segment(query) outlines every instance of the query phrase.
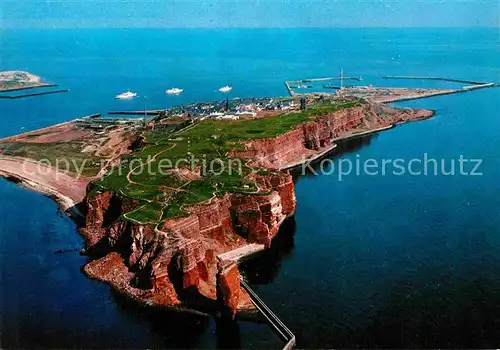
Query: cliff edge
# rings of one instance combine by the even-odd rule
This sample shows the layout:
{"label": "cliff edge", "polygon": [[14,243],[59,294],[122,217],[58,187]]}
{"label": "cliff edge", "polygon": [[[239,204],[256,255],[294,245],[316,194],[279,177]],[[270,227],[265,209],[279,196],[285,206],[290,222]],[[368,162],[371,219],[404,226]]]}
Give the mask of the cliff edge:
{"label": "cliff edge", "polygon": [[319,104],[317,108],[267,118],[229,122],[205,121],[174,134],[163,134],[159,131],[145,135],[145,146],[123,164],[131,164],[134,159],[147,159],[148,170],[159,170],[158,162],[197,156],[212,159],[218,156],[223,158],[221,168],[236,160],[243,160],[244,164],[237,175],[207,171],[198,163],[179,167],[171,165],[162,176],[134,172],[139,168],[134,167],[120,174],[113,173],[99,181],[89,184],[85,201],[87,210],[85,226],[80,230],[86,239],[87,252],[94,258],[83,268],[90,277],[107,282],[120,292],[144,304],[166,307],[185,307],[212,314],[220,313],[234,317],[237,311],[248,309],[250,304],[246,294],[239,284],[239,272],[233,263],[217,258],[222,254],[255,242],[269,248],[283,220],[294,214],[296,203],[293,180],[291,174],[279,170],[319,156],[333,148],[337,140],[363,133],[381,130],[404,122],[429,118],[434,112],[426,110],[396,109],[383,105],[362,101],[326,102]]}

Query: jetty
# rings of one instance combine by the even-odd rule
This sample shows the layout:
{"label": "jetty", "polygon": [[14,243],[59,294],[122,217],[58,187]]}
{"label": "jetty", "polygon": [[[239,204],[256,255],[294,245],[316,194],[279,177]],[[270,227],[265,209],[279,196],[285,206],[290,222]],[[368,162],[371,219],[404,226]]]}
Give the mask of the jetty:
{"label": "jetty", "polygon": [[[275,333],[285,342],[283,349],[286,350],[292,349],[296,344],[296,340],[295,336],[286,326],[245,281],[243,277],[240,276],[240,284],[247,292],[252,302],[260,313],[262,314]],[[233,264],[238,264],[244,260],[266,249],[265,245],[252,243],[218,255],[217,257],[220,262],[230,262]]]}
{"label": "jetty", "polygon": [[62,90],[46,91],[40,92],[27,94],[21,95],[6,95],[0,94],[0,99],[15,99],[31,97],[45,95],[61,93],[64,93],[70,91],[69,89],[60,89]]}
{"label": "jetty", "polygon": [[40,83],[40,84],[15,88],[6,88],[0,89],[0,93],[12,92],[26,90],[37,89],[53,87],[57,87],[59,86],[58,84]]}
{"label": "jetty", "polygon": [[384,76],[381,78],[386,79],[390,79],[411,80],[433,80],[444,81],[461,83],[475,85],[480,85],[487,84],[481,82],[466,80],[453,78],[433,77],[411,76]]}
{"label": "jetty", "polygon": [[291,83],[303,83],[322,82],[326,81],[343,80],[350,80],[361,81],[363,80],[362,77],[327,77],[325,78],[314,78],[290,81],[288,82]]}
{"label": "jetty", "polygon": [[285,81],[285,85],[288,91],[288,92],[292,97],[295,96],[295,93],[291,87],[290,88],[289,82]]}
{"label": "jetty", "polygon": [[241,286],[245,289],[259,312],[263,315],[277,334],[285,343],[283,350],[289,350],[293,348],[296,344],[296,338],[294,334],[288,328],[272,311],[253,290],[246,282],[244,278],[240,277]]}
{"label": "jetty", "polygon": [[302,85],[304,84],[308,84],[316,82],[339,81],[343,82],[344,81],[361,81],[364,79],[361,77],[343,77],[341,72],[341,76],[337,77],[313,78],[295,80],[285,81],[284,83],[291,97],[302,94],[295,93],[294,89],[299,89],[303,88],[306,89],[310,89],[314,87],[311,85]]}

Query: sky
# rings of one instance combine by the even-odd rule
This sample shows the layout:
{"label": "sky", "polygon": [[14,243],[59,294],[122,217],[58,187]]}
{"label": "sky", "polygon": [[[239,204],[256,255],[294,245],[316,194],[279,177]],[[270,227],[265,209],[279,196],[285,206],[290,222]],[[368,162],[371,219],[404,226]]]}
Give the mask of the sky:
{"label": "sky", "polygon": [[0,28],[65,28],[69,27],[94,28],[135,28],[187,28],[261,27],[265,28],[282,27],[468,27],[499,27],[500,19],[500,0],[207,0],[18,0],[0,0]]}

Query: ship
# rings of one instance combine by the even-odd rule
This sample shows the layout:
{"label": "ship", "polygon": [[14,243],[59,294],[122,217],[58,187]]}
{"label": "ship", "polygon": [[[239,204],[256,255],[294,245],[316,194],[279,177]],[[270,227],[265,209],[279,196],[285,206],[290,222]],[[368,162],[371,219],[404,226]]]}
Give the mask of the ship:
{"label": "ship", "polygon": [[137,93],[132,92],[129,90],[128,92],[122,93],[116,96],[116,99],[131,99],[137,96]]}
{"label": "ship", "polygon": [[219,89],[220,92],[225,93],[230,92],[232,89],[232,87],[226,85],[226,86],[223,87]]}
{"label": "ship", "polygon": [[173,88],[166,90],[166,94],[173,95],[177,95],[183,92],[185,90],[178,88]]}

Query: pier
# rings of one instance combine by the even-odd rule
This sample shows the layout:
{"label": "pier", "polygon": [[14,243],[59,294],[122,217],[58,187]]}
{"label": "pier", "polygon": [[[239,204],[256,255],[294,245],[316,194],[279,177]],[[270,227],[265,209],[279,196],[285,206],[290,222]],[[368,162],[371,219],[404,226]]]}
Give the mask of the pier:
{"label": "pier", "polygon": [[[290,95],[290,96],[303,95],[295,92],[294,89],[301,88],[301,85],[311,83],[317,82],[336,81],[340,81],[342,82],[348,80],[361,81],[364,79],[361,77],[345,77],[342,76],[338,77],[315,78],[286,81],[285,80],[285,85]],[[311,85],[307,85],[303,88],[310,89],[314,87]]]}
{"label": "pier", "polygon": [[477,85],[473,85],[462,87],[462,90],[467,91],[473,90],[486,88],[493,87],[498,87],[499,85],[500,84],[492,83],[484,83]]}
{"label": "pier", "polygon": [[[284,350],[292,349],[295,345],[295,336],[266,304],[253,290],[240,275],[241,285],[247,292],[256,308],[266,319],[273,330],[285,343]],[[216,257],[221,261],[229,261],[237,264],[244,259],[249,257],[266,249],[265,245],[252,243],[219,255]]]}
{"label": "pier", "polygon": [[68,89],[60,89],[62,90],[48,91],[40,92],[28,94],[21,95],[15,96],[9,95],[7,96],[0,94],[0,99],[15,99],[31,97],[45,95],[61,93],[67,92],[70,90]]}
{"label": "pier", "polygon": [[285,85],[291,97],[292,95],[292,97],[295,96],[295,92],[293,90],[290,86],[288,82],[286,81],[285,80]]}
{"label": "pier", "polygon": [[361,81],[363,80],[362,77],[327,77],[325,78],[321,78],[305,79],[293,81],[289,81],[289,83],[303,83],[320,82],[338,80],[350,80]]}
{"label": "pier", "polygon": [[[295,336],[252,289],[240,275],[240,284],[247,292],[252,302],[260,313],[264,316],[273,330],[285,343],[284,350],[292,349],[296,345],[296,340]],[[246,258],[248,258],[266,249],[265,245],[252,243],[219,255],[217,257],[219,261],[228,261],[237,264]]]}
{"label": "pier", "polygon": [[277,334],[285,343],[283,350],[288,350],[293,348],[296,344],[296,337],[276,315],[270,309],[262,300],[251,288],[245,281],[243,278],[240,278],[241,286],[246,290],[250,297],[252,301],[261,314],[265,317],[273,329]]}
{"label": "pier", "polygon": [[53,87],[57,87],[60,85],[56,84],[41,83],[39,84],[34,85],[30,86],[27,86],[15,88],[10,88],[0,89],[0,93],[4,93],[11,92],[26,90],[37,89]]}

